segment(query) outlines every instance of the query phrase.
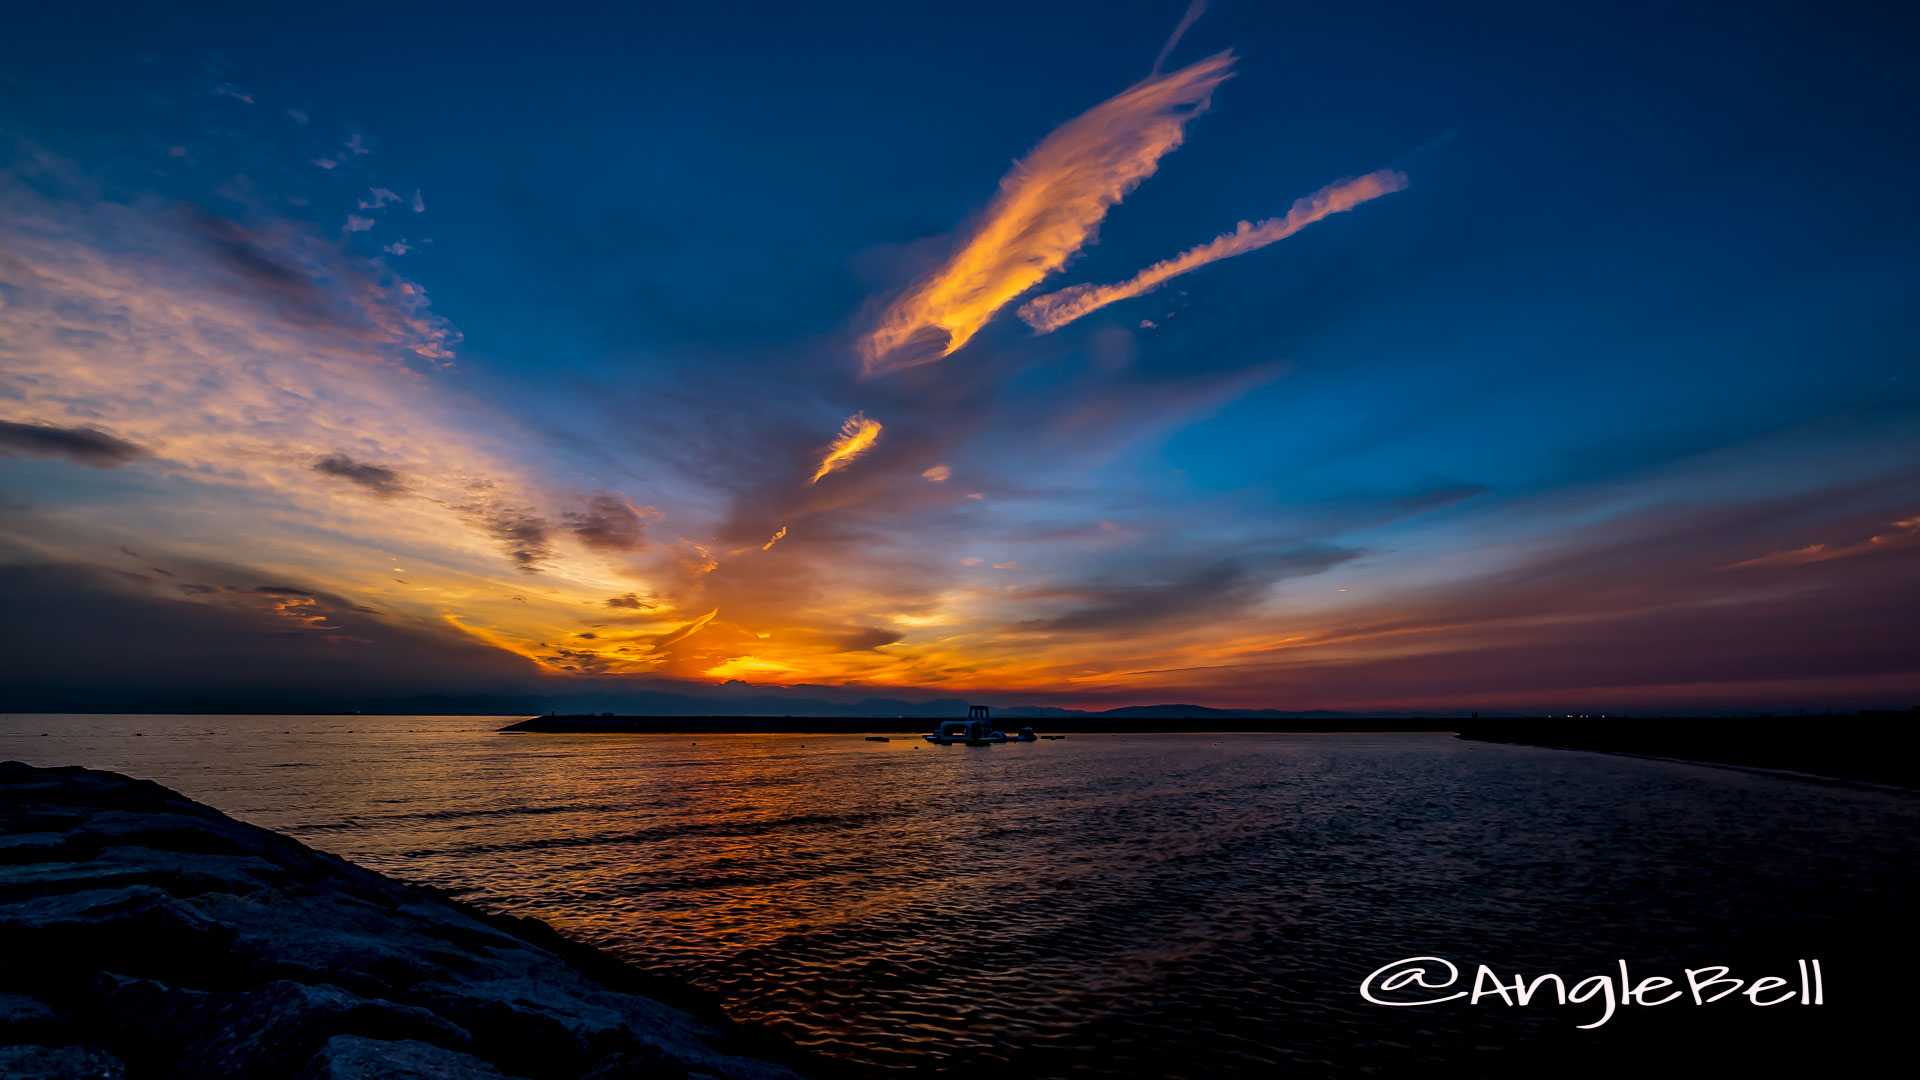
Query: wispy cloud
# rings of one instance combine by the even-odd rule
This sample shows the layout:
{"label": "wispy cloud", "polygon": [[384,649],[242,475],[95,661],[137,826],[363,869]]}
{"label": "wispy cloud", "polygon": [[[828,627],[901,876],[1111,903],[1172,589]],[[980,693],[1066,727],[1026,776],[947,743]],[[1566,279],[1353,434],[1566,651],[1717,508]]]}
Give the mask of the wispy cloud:
{"label": "wispy cloud", "polygon": [[602,492],[589,497],[582,508],[563,514],[568,528],[585,546],[605,550],[634,551],[645,545],[645,520],[656,513],[651,507],[638,507],[618,496]]}
{"label": "wispy cloud", "polygon": [[1152,68],[1152,74],[1158,75],[1168,57],[1190,27],[1206,10],[1208,0],[1191,0],[1187,9],[1157,56]]}
{"label": "wispy cloud", "polygon": [[659,636],[654,640],[651,651],[658,652],[693,635],[709,624],[718,614],[718,609],[714,609],[675,629]]}
{"label": "wispy cloud", "polygon": [[1815,543],[1799,548],[1779,551],[1727,565],[1724,569],[1796,566],[1845,558],[1873,552],[1882,552],[1910,545],[1920,540],[1920,516],[1890,523],[1891,532],[1873,534],[1862,540],[1848,544]]}
{"label": "wispy cloud", "polygon": [[762,546],[762,550],[770,550],[773,546],[787,535],[789,529],[785,526],[781,526]]}
{"label": "wispy cloud", "polygon": [[1182,144],[1186,123],[1209,106],[1213,91],[1230,75],[1235,56],[1224,51],[1180,70],[1147,79],[1055,129],[1002,180],[997,195],[952,256],[885,306],[857,345],[865,375],[873,376],[935,361],[963,347],[998,310],[1060,268],[1095,237],[1107,211],[1155,171],[1161,158]]}
{"label": "wispy cloud", "polygon": [[841,432],[829,446],[809,483],[815,483],[831,472],[844,467],[872,448],[882,431],[882,426],[879,422],[866,418],[862,412],[857,412],[843,423]]}
{"label": "wispy cloud", "polygon": [[1041,296],[1020,307],[1018,315],[1039,333],[1048,333],[1109,304],[1149,292],[1171,279],[1213,262],[1250,252],[1284,239],[1313,223],[1376,198],[1405,189],[1408,183],[1406,175],[1390,169],[1329,185],[1314,194],[1296,201],[1287,215],[1254,223],[1242,221],[1236,229],[1172,258],[1151,265],[1125,281],[1105,286],[1077,285]]}

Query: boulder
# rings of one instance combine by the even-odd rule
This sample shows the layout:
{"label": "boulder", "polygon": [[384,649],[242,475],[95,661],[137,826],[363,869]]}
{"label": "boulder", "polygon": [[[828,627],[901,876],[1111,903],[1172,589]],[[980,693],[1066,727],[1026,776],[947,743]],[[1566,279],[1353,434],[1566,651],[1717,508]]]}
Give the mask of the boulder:
{"label": "boulder", "polygon": [[124,1064],[117,1058],[91,1046],[68,1046],[12,1045],[0,1047],[0,1076],[12,1080],[125,1080],[127,1074]]}
{"label": "boulder", "polygon": [[415,1040],[386,1041],[351,1035],[342,1035],[331,1038],[292,1080],[513,1080],[482,1059]]}
{"label": "boulder", "polygon": [[[765,1057],[805,1063],[805,1054],[767,1034],[730,1023],[706,999],[687,991],[670,1004],[647,995],[675,987],[564,937],[541,922],[482,911],[431,890],[412,887],[229,817],[150,782],[84,769],[40,769],[0,762],[0,1039],[89,1068],[125,1068],[134,1075],[230,1080],[368,1076],[608,1080],[689,1076],[781,1080],[797,1074]],[[24,1065],[0,1067],[0,1076],[93,1074],[23,1072]]]}

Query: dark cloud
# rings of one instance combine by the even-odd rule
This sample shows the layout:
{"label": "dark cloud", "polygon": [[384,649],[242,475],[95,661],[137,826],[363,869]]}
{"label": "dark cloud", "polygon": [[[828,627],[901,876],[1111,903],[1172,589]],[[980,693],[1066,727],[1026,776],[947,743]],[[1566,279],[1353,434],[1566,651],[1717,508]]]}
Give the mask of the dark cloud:
{"label": "dark cloud", "polygon": [[117,468],[145,456],[148,451],[137,445],[89,427],[65,427],[48,424],[28,424],[0,421],[0,454],[15,456],[15,452],[42,457],[62,457],[79,464],[101,469]]}
{"label": "dark cloud", "polygon": [[316,471],[351,482],[382,498],[389,498],[405,491],[407,487],[399,473],[387,467],[358,461],[343,454],[332,454],[318,460],[313,467]]}
{"label": "dark cloud", "polygon": [[[537,686],[539,671],[524,659],[481,644],[430,621],[414,623],[368,614],[360,605],[319,590],[270,585],[258,590],[186,585],[156,591],[137,587],[108,570],[67,564],[0,565],[0,650],[10,658],[6,686],[10,706],[35,710],[296,711],[365,707],[375,695],[459,693]],[[244,578],[252,572],[227,566],[221,572]]]}
{"label": "dark cloud", "polygon": [[901,632],[879,628],[863,628],[834,636],[830,639],[837,651],[848,652],[871,650],[900,641],[903,636]]}
{"label": "dark cloud", "polygon": [[342,328],[353,325],[346,307],[323,284],[319,274],[298,262],[290,252],[279,250],[280,239],[191,206],[182,207],[182,215],[227,276],[226,286],[232,291],[263,302],[289,324],[305,328],[324,327]]}
{"label": "dark cloud", "polygon": [[323,331],[369,345],[397,345],[434,362],[449,359],[460,334],[426,309],[421,292],[378,263],[355,256],[287,224],[251,225],[232,221],[188,205],[180,211],[189,232],[213,256],[219,288],[264,307],[287,326],[308,331]]}
{"label": "dark cloud", "polygon": [[636,550],[644,545],[645,516],[624,500],[606,493],[598,493],[587,499],[582,509],[565,513],[564,520],[567,528],[587,546],[601,549],[627,551]]}
{"label": "dark cloud", "polygon": [[1185,566],[1170,577],[1148,582],[1104,580],[1085,584],[1031,587],[1018,595],[1037,600],[1063,600],[1073,605],[1066,612],[1050,617],[1023,621],[1012,629],[1050,632],[1133,631],[1206,622],[1238,614],[1261,599],[1266,589],[1281,579],[1313,575],[1358,557],[1361,551],[1321,545],[1277,554],[1220,558]]}
{"label": "dark cloud", "polygon": [[604,602],[608,608],[649,609],[655,606],[651,601],[643,600],[633,593],[628,593],[621,596],[611,597]]}
{"label": "dark cloud", "polygon": [[506,553],[524,573],[538,573],[541,564],[553,556],[549,522],[527,511],[506,506],[467,511],[477,524],[502,544]]}

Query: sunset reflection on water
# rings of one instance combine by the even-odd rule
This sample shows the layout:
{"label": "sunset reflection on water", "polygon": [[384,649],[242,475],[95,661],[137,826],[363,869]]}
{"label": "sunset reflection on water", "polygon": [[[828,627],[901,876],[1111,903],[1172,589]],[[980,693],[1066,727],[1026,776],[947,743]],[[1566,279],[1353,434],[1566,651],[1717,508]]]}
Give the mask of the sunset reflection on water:
{"label": "sunset reflection on water", "polygon": [[[563,736],[495,734],[504,718],[0,717],[0,756],[42,764],[88,764],[153,778],[236,815],[393,875],[526,915],[719,994],[736,1019],[768,1023],[799,1042],[864,1067],[1058,1074],[1248,1075],[1288,1066],[1319,1075],[1444,1060],[1475,1044],[1564,1051],[1572,1011],[1387,1010],[1363,1006],[1353,987],[1381,962],[1435,952],[1508,970],[1605,971],[1621,956],[1652,971],[1746,956],[1826,956],[1830,986],[1849,979],[1847,943],[1907,910],[1920,869],[1920,799],[1670,763],[1461,742],[1443,735],[1077,735],[1066,741],[974,748],[838,736]],[[1655,1030],[1639,1015],[1609,1027],[1611,1046]]]}

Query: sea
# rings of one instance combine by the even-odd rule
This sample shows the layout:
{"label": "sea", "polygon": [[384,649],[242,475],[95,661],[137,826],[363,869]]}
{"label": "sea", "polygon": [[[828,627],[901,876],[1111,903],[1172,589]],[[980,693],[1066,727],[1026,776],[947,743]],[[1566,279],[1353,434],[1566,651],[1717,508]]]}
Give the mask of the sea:
{"label": "sea", "polygon": [[[0,716],[0,760],[103,768],[157,781],[216,808],[405,881],[433,886],[481,906],[544,919],[564,933],[713,994],[735,1020],[773,1028],[841,1076],[943,1075],[992,1077],[1482,1075],[1715,1072],[1770,1076],[1863,1052],[1904,1029],[1920,890],[1920,797],[1910,792],[1623,756],[1463,741],[1442,733],[1073,735],[1065,740],[972,747],[844,735],[555,735],[499,733],[516,716]],[[1715,1002],[1617,1003],[1610,1016],[1595,983],[1586,1001],[1558,1003],[1550,986],[1524,1006],[1493,992],[1428,1004],[1376,1005],[1361,993],[1375,971],[1420,956],[1453,964],[1459,980],[1446,989],[1370,986],[1382,999],[1434,998],[1524,976],[1667,978],[1726,965],[1732,978],[1782,977],[1794,998],[1768,1007],[1739,992]],[[1821,1002],[1798,995],[1805,960],[1819,960]]]}

